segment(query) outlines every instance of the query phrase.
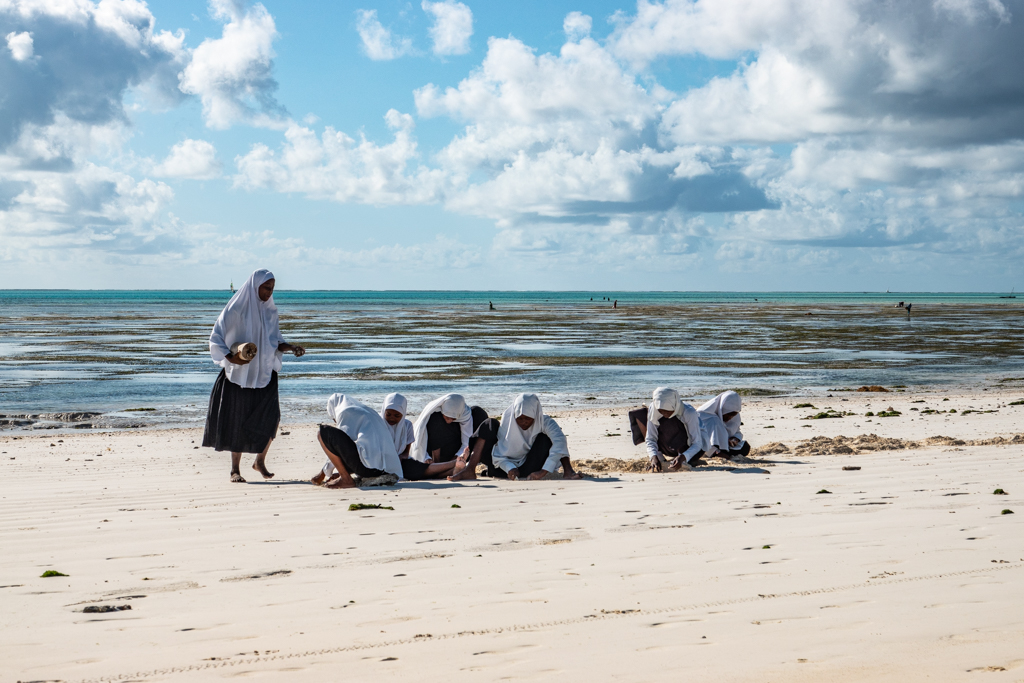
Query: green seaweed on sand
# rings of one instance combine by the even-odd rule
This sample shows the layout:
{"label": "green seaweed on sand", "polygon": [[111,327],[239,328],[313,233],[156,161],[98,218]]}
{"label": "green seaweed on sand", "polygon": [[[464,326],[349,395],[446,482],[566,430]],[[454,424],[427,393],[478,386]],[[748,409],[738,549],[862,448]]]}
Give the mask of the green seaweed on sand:
{"label": "green seaweed on sand", "polygon": [[994,496],[995,495],[1008,495],[1002,488],[998,488],[993,491]]}
{"label": "green seaweed on sand", "polygon": [[1020,405],[1024,405],[1024,399],[1020,399],[1020,400],[1010,402],[1009,405],[1014,406]]}
{"label": "green seaweed on sand", "polygon": [[816,414],[804,417],[803,419],[808,420],[839,418],[849,415],[853,415],[854,413],[837,411],[830,408]]}
{"label": "green seaweed on sand", "polygon": [[816,408],[813,404],[809,403],[802,403],[792,406],[796,409],[805,408],[809,408],[814,409]]}
{"label": "green seaweed on sand", "polygon": [[894,417],[899,416],[902,414],[900,411],[890,408],[889,410],[883,411],[879,411],[876,416],[879,417]]}
{"label": "green seaweed on sand", "polygon": [[818,491],[817,494],[831,494],[832,492],[825,489],[822,489]]}
{"label": "green seaweed on sand", "polygon": [[384,506],[380,504],[373,504],[355,503],[351,503],[348,509],[350,511],[366,510],[373,509],[394,510],[393,506]]}
{"label": "green seaweed on sand", "polygon": [[768,544],[762,546],[762,549],[770,549],[772,546]]}
{"label": "green seaweed on sand", "polygon": [[40,578],[62,577],[66,577],[70,575],[68,575],[58,571],[54,570],[47,570],[42,573]]}
{"label": "green seaweed on sand", "polygon": [[976,414],[995,413],[999,411],[995,410],[981,410],[969,409],[961,412],[961,415]]}
{"label": "green seaweed on sand", "polygon": [[457,504],[453,504],[452,503],[451,508],[461,508],[461,506]]}
{"label": "green seaweed on sand", "polygon": [[1002,515],[1010,514],[1014,514],[1014,512],[1012,510],[1008,509],[1003,509],[1001,512]]}

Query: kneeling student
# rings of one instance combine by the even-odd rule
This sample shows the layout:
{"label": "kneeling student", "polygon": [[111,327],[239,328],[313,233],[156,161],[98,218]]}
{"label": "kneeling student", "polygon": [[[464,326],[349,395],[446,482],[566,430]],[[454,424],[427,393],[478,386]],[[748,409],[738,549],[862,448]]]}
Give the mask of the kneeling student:
{"label": "kneeling student", "polygon": [[[357,485],[352,476],[358,476],[363,484],[389,485],[397,482],[402,476],[402,468],[394,444],[394,440],[388,426],[378,413],[356,400],[336,392],[328,399],[327,413],[338,426],[320,425],[318,440],[333,467],[337,469],[339,476],[325,485],[332,488],[349,488]],[[324,475],[323,471],[312,480]]]}
{"label": "kneeling student", "polygon": [[745,441],[740,431],[741,421],[740,413],[742,404],[741,398],[735,391],[725,391],[698,408],[701,428],[704,436],[705,449],[709,457],[716,455],[731,459],[738,459],[748,455],[751,448],[749,443]]}
{"label": "kneeling student", "polygon": [[411,446],[414,440],[414,430],[413,425],[405,416],[407,412],[407,400],[401,394],[393,393],[386,397],[381,410],[381,415],[387,424],[393,436],[395,446],[400,458],[404,478],[408,480],[416,480],[442,478],[450,474],[455,470],[456,460],[438,463],[422,463],[410,457]]}
{"label": "kneeling student", "polygon": [[476,478],[476,466],[481,463],[487,466],[487,475],[501,478],[539,480],[562,467],[564,479],[581,479],[581,475],[573,470],[565,437],[555,420],[544,414],[538,397],[534,394],[520,394],[504,413],[500,421],[491,418],[482,422],[474,433],[472,450],[468,458],[460,456],[456,471],[449,479],[453,481]]}
{"label": "kneeling student", "polygon": [[660,387],[654,391],[651,406],[647,409],[642,408],[628,412],[634,444],[645,441],[650,461],[649,469],[653,472],[687,470],[700,463],[700,457],[703,453],[704,444],[698,413],[692,406],[681,401],[678,392],[672,388]]}
{"label": "kneeling student", "polygon": [[473,411],[467,406],[464,398],[458,394],[448,394],[429,403],[420,414],[414,425],[414,440],[411,446],[410,457],[422,463],[446,462],[452,461],[467,451],[469,440],[474,430],[473,421]]}

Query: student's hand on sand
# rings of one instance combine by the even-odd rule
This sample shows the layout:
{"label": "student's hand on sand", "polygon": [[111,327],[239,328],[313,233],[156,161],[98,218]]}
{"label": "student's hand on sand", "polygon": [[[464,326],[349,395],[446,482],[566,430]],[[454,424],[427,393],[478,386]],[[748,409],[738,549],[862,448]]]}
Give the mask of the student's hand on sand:
{"label": "student's hand on sand", "polygon": [[661,467],[660,460],[656,458],[650,461],[648,468],[649,471],[654,472],[661,472]]}
{"label": "student's hand on sand", "polygon": [[519,476],[518,469],[514,467],[512,470],[508,471],[507,475],[509,480],[518,480]]}
{"label": "student's hand on sand", "polygon": [[238,365],[246,365],[250,363],[252,359],[246,360],[241,359],[235,354],[229,354],[226,358],[230,363]]}
{"label": "student's hand on sand", "polygon": [[739,439],[738,439],[734,437],[730,437],[729,440],[729,444],[730,448],[734,448],[738,446],[739,444]]}
{"label": "student's hand on sand", "polygon": [[527,479],[533,481],[541,480],[545,478],[549,473],[545,470],[541,470],[528,475]]}

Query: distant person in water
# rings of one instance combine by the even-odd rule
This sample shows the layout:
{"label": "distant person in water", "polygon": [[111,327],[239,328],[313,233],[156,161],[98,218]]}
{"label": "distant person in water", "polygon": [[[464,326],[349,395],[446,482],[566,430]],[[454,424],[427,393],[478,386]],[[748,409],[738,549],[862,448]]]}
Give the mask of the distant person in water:
{"label": "distant person in water", "polygon": [[[278,386],[278,372],[282,366],[282,353],[291,352],[300,357],[306,352],[302,346],[286,343],[279,329],[278,312],[273,300],[275,277],[269,270],[261,269],[254,272],[232,297],[221,313],[213,328],[209,342],[210,353],[214,362],[222,367],[211,393],[202,446],[231,452],[231,481],[245,483],[239,470],[242,453],[257,454],[252,467],[267,480],[275,475],[266,469],[265,458],[280,421]],[[235,344],[252,343],[257,347],[255,358],[245,359],[231,349]]]}
{"label": "distant person in water", "polygon": [[740,431],[741,421],[740,413],[742,405],[740,396],[735,391],[725,391],[698,408],[701,428],[704,437],[705,451],[708,457],[717,455],[731,459],[741,458],[748,455],[751,447],[744,439]]}
{"label": "distant person in water", "polygon": [[479,424],[473,435],[471,450],[468,456],[460,456],[455,472],[449,479],[454,481],[475,479],[477,466],[483,463],[487,468],[488,476],[517,480],[521,479],[536,480],[542,479],[562,468],[564,479],[580,479],[581,475],[572,468],[565,436],[553,418],[544,414],[538,397],[534,394],[520,394],[502,416],[500,421],[490,418]]}
{"label": "distant person in water", "polygon": [[487,419],[487,413],[480,407],[469,408],[460,394],[448,394],[429,403],[420,414],[414,424],[413,432],[414,440],[410,449],[410,458],[426,464],[454,461],[457,457],[466,453],[469,445],[469,439],[480,422]]}
{"label": "distant person in water", "polygon": [[325,485],[330,488],[350,488],[358,486],[393,485],[402,477],[402,469],[392,434],[383,418],[375,411],[358,401],[337,392],[327,400],[327,413],[337,426],[320,425],[318,440],[326,456],[339,474]]}
{"label": "distant person in water", "polygon": [[649,459],[649,470],[654,472],[687,470],[702,463],[699,458],[703,455],[704,443],[698,413],[692,406],[682,401],[677,391],[666,387],[660,387],[654,390],[650,408],[640,408],[629,412],[628,417],[634,445],[645,441]]}

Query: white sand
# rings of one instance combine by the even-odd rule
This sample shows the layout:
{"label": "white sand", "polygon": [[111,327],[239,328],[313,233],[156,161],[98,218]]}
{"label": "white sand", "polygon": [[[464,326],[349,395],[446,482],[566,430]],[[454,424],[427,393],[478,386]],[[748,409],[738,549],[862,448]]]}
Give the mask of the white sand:
{"label": "white sand", "polygon": [[[627,474],[586,481],[422,483],[378,490],[332,491],[304,484],[324,461],[309,426],[294,426],[274,444],[268,461],[277,478],[266,484],[244,464],[251,486],[228,483],[228,455],[195,448],[199,430],[96,434],[0,435],[0,674],[7,680],[207,680],[241,676],[293,681],[468,680],[669,681],[1024,681],[1024,445],[924,449],[841,456],[777,456],[762,464],[667,475]],[[916,440],[939,434],[971,439],[1024,432],[1024,406],[1005,407],[1017,394],[847,395],[814,405],[861,412],[892,406],[904,412],[899,418],[801,421],[793,399],[747,401],[744,432],[755,445],[824,435],[873,433]],[[625,436],[625,409],[561,412],[574,457],[637,458],[644,453]],[[909,407],[999,409],[991,414],[921,416]],[[129,612],[83,614],[88,604],[133,606]],[[348,512],[351,502],[392,504],[394,510]],[[67,578],[38,578],[48,568],[70,574]]]}

